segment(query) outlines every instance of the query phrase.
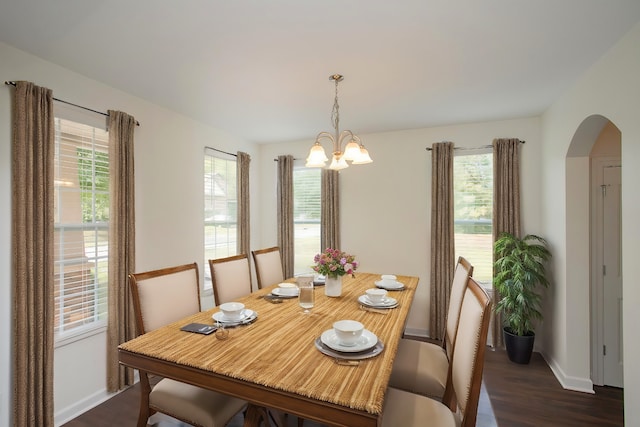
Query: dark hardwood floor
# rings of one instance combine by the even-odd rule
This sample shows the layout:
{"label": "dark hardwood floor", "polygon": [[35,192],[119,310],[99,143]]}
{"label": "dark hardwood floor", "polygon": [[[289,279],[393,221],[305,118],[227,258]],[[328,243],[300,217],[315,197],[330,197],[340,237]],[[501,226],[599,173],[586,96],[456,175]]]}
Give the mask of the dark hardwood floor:
{"label": "dark hardwood floor", "polygon": [[623,405],[623,389],[609,387],[595,387],[595,394],[564,390],[561,386],[540,354],[535,352],[529,365],[519,365],[509,361],[505,351],[501,350],[492,351],[488,350],[485,355],[484,380],[498,425],[510,427],[527,426],[599,426],[624,426]]}
{"label": "dark hardwood floor", "polygon": [[[493,410],[498,426],[504,427],[533,426],[624,426],[622,389],[606,387],[596,387],[596,394],[589,394],[564,390],[559,384],[540,354],[534,353],[530,365],[518,365],[510,362],[503,350],[487,350],[485,358],[484,381],[491,403],[491,408],[481,408],[480,411]],[[139,389],[134,386],[67,423],[64,427],[94,427],[135,426],[137,421]],[[485,427],[480,418],[477,427]]]}

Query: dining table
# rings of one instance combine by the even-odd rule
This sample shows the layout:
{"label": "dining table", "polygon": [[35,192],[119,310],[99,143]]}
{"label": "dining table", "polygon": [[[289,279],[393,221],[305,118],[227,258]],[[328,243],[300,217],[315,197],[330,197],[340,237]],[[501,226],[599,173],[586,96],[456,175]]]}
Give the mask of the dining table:
{"label": "dining table", "polygon": [[[256,318],[249,323],[224,329],[228,334],[225,340],[215,334],[205,335],[182,331],[182,327],[191,323],[217,324],[213,317],[220,310],[216,307],[203,311],[139,336],[119,346],[119,360],[122,365],[240,398],[248,402],[244,426],[255,426],[270,423],[268,412],[292,414],[330,426],[354,427],[381,426],[384,399],[397,349],[419,281],[417,277],[397,275],[397,281],[403,285],[402,289],[388,291],[388,296],[398,301],[393,308],[373,309],[361,303],[367,289],[374,288],[380,279],[380,274],[357,272],[354,277],[344,275],[340,297],[326,297],[323,286],[314,286],[314,305],[308,314],[303,313],[296,297],[273,299],[278,284],[266,287],[236,300],[253,312]],[[362,322],[367,333],[377,338],[375,354],[360,358],[351,353],[336,353],[322,344],[320,337],[332,330],[334,322],[346,319]]]}

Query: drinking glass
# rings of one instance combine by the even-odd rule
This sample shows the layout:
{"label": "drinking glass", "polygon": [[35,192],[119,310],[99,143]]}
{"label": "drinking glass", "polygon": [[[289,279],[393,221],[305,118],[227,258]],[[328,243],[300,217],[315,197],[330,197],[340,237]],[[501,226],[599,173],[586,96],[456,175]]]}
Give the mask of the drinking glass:
{"label": "drinking glass", "polygon": [[314,305],[314,291],[313,284],[314,274],[303,274],[296,277],[297,285],[299,289],[299,304],[303,309],[303,314],[309,314],[311,309]]}

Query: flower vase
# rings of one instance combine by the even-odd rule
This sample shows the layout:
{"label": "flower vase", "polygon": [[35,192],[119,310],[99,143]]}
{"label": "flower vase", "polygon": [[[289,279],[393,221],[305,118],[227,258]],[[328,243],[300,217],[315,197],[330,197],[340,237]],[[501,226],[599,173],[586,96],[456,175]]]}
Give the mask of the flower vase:
{"label": "flower vase", "polygon": [[343,277],[339,275],[335,277],[327,276],[325,280],[325,295],[331,297],[340,297],[342,290],[342,281]]}

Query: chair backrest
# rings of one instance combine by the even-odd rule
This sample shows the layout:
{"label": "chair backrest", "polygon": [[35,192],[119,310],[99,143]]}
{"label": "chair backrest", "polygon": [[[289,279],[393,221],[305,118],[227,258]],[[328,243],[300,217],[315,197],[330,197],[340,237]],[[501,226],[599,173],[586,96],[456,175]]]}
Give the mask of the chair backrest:
{"label": "chair backrest", "polygon": [[460,427],[470,427],[475,426],[482,379],[487,336],[490,321],[491,299],[487,293],[473,278],[469,278],[467,288],[463,299],[458,331],[451,363],[450,377],[448,381],[447,387],[452,389],[453,393],[446,393],[443,401],[460,419]]}
{"label": "chair backrest", "polygon": [[464,257],[459,257],[457,262],[451,287],[449,304],[447,314],[443,344],[450,361],[451,359],[458,327],[460,311],[462,306],[463,299],[467,285],[468,278],[472,276],[473,271],[473,267]]}
{"label": "chair backrest", "polygon": [[236,300],[238,298],[250,294],[252,291],[250,266],[248,256],[244,254],[229,257],[209,260],[214,296],[216,305]]}
{"label": "chair backrest", "polygon": [[201,311],[198,267],[196,263],[172,267],[140,273],[132,273],[128,276],[131,289],[136,322],[139,334],[143,334],[197,312]]}
{"label": "chair backrest", "polygon": [[254,251],[252,253],[255,265],[258,288],[261,289],[264,287],[280,283],[284,281],[284,276],[281,257],[279,247],[273,247]]}

